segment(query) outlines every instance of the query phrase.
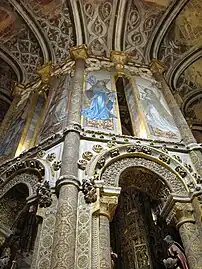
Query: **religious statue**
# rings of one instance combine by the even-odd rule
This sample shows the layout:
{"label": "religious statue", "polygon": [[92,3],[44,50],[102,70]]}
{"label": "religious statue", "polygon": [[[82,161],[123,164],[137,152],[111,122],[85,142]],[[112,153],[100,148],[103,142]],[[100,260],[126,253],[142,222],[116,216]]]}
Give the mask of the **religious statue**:
{"label": "religious statue", "polygon": [[182,247],[176,242],[173,239],[170,235],[167,235],[164,239],[168,246],[168,253],[169,257],[168,258],[163,260],[163,262],[166,268],[175,269],[189,269],[188,265],[187,260]]}

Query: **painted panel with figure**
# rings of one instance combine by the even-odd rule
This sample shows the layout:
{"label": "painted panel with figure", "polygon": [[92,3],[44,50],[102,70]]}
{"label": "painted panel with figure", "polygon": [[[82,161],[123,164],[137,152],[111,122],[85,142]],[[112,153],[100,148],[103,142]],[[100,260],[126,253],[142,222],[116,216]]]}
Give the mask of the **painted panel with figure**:
{"label": "painted panel with figure", "polygon": [[180,134],[178,129],[175,124],[174,120],[170,111],[161,92],[157,87],[155,81],[149,80],[144,79],[140,77],[135,77],[135,84],[137,88],[139,96],[142,113],[144,116],[148,126],[149,132],[149,137],[171,139],[180,139]]}
{"label": "painted panel with figure", "polygon": [[142,138],[146,138],[147,136],[147,134],[145,130],[145,125],[140,113],[139,112],[139,108],[137,100],[137,96],[135,94],[134,88],[131,82],[131,81],[128,80],[128,82],[125,86],[124,90],[129,110],[130,116],[132,123],[134,135]]}
{"label": "painted panel with figure", "polygon": [[44,127],[42,131],[40,136],[41,140],[42,140],[55,133],[60,131],[64,128],[65,128],[67,122],[69,105],[69,92],[71,83],[71,79],[67,76],[61,78],[61,80],[59,84],[55,90],[51,103],[47,112],[46,119],[45,117]]}
{"label": "painted panel with figure", "polygon": [[21,106],[20,105],[16,111],[15,118],[12,122],[5,136],[2,140],[0,146],[0,159],[4,157],[5,156],[12,156],[14,155],[24,128],[26,120],[28,109],[30,103],[29,101],[25,101]]}
{"label": "painted panel with figure", "polygon": [[116,133],[119,132],[119,121],[116,92],[114,85],[113,75],[111,73],[104,71],[98,71],[96,72],[92,72],[87,75],[85,83],[84,92],[84,97],[82,111],[82,115],[83,125],[86,129],[90,129],[107,131]]}

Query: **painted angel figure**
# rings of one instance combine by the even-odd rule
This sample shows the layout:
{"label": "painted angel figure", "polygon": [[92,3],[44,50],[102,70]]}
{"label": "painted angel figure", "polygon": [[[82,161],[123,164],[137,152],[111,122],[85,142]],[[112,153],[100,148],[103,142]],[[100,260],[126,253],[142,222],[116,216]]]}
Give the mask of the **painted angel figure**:
{"label": "painted angel figure", "polygon": [[82,115],[88,119],[91,120],[108,120],[116,117],[112,112],[114,103],[115,101],[115,93],[111,92],[106,86],[109,81],[110,80],[97,80],[94,76],[90,76],[87,80],[87,81],[91,86],[90,90],[86,90],[86,95],[87,97],[90,101],[90,105],[82,110]]}

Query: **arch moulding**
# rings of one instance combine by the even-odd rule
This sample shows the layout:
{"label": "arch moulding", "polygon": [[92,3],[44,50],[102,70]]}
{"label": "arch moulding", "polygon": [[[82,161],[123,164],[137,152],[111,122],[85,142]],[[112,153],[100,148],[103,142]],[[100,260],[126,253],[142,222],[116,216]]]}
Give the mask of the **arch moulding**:
{"label": "arch moulding", "polygon": [[[187,196],[190,191],[188,186],[191,184],[196,186],[196,180],[190,171],[193,171],[191,167],[186,164],[183,164],[172,156],[170,156],[166,149],[162,149],[162,150],[147,146],[143,146],[139,144],[132,144],[128,145],[115,146],[110,149],[101,151],[88,165],[86,169],[86,177],[93,177],[96,182],[101,181],[104,186],[119,187],[119,182],[120,176],[129,168],[141,168],[145,169],[149,172],[157,176],[161,182],[165,185],[173,195],[183,196]],[[142,184],[145,183],[143,178]]]}

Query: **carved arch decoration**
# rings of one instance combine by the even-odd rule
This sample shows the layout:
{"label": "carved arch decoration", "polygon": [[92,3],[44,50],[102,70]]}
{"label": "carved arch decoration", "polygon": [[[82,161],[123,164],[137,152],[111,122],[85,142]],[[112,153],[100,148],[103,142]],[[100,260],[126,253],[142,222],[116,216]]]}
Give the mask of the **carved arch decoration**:
{"label": "carved arch decoration", "polygon": [[15,164],[11,166],[0,175],[0,198],[5,195],[8,191],[16,185],[21,183],[27,186],[27,187],[29,191],[29,196],[36,195],[37,183],[42,181],[44,178],[45,172],[45,168],[43,164],[39,161],[35,159],[26,159],[28,160],[20,161],[16,162]]}
{"label": "carved arch decoration", "polygon": [[169,29],[169,28],[172,24],[174,20],[178,15],[179,13],[183,8],[189,1],[190,0],[182,0],[178,1],[172,1],[171,3],[161,18],[151,34],[146,47],[145,50],[145,59],[146,63],[150,63],[152,59],[157,58],[158,58],[159,49],[165,35]]}
{"label": "carved arch decoration", "polygon": [[108,150],[104,150],[99,154],[91,160],[86,168],[86,176],[94,177],[97,183],[100,179],[104,185],[113,186],[118,186],[119,182],[119,178],[121,174],[126,168],[130,167],[134,167],[145,168],[153,173],[158,176],[167,186],[170,192],[174,193],[178,195],[187,195],[189,191],[189,186],[197,184],[194,172],[192,175],[193,169],[188,164],[183,164],[178,160],[172,156],[165,150],[161,150],[151,147],[147,146],[143,146],[139,144],[130,144],[126,145],[116,146]]}
{"label": "carved arch decoration", "polygon": [[177,84],[180,77],[183,72],[192,64],[200,58],[202,57],[202,49],[201,47],[199,48],[192,48],[181,56],[179,60],[177,60],[173,66],[171,64],[171,66],[167,72],[165,77],[171,89],[175,91],[177,88]]}
{"label": "carved arch decoration", "polygon": [[18,82],[24,83],[22,82],[26,81],[26,73],[24,68],[17,60],[14,56],[9,53],[5,47],[1,46],[0,49],[0,58],[4,60],[11,68],[15,74]]}

